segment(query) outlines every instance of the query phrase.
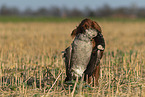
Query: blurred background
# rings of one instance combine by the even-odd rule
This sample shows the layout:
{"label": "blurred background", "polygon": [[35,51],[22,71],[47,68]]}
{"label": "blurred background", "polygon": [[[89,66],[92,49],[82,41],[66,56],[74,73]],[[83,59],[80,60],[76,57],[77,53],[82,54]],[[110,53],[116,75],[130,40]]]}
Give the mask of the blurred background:
{"label": "blurred background", "polygon": [[144,18],[145,16],[145,1],[143,0],[102,0],[0,0],[0,16],[10,16],[29,17],[35,17],[39,16],[52,17],[64,17],[62,18],[69,17],[108,17],[127,18]]}

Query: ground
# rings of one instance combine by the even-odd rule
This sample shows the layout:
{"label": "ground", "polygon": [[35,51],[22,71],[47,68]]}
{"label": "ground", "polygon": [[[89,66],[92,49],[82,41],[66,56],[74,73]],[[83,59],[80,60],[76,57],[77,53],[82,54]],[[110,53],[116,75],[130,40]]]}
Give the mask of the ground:
{"label": "ground", "polygon": [[[44,96],[48,95],[55,96],[65,96],[72,95],[71,93],[74,85],[72,83],[71,85],[63,83],[65,78],[65,67],[61,52],[70,44],[72,40],[70,36],[72,30],[78,25],[80,21],[44,22],[37,21],[33,22],[1,22],[0,25],[0,87],[0,96]],[[106,47],[104,55],[101,61],[101,70],[100,74],[99,85],[97,86],[83,82],[82,86],[80,80],[77,83],[74,95],[93,96],[110,96],[108,97],[117,96],[128,96],[143,97],[145,94],[145,40],[144,42],[145,34],[145,23],[140,21],[130,21],[132,20],[126,22],[122,21],[99,21],[98,22],[102,29],[106,44]],[[59,77],[55,84],[54,83],[58,75]],[[50,73],[45,74],[47,70]],[[98,20],[94,18],[95,22]],[[54,86],[52,88],[52,83]]]}

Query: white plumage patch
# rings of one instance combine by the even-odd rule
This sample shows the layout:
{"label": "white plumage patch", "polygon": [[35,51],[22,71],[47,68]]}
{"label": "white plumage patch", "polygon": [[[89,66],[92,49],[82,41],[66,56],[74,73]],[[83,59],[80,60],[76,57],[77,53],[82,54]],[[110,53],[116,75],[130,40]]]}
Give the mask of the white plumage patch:
{"label": "white plumage patch", "polygon": [[80,68],[81,69],[76,69],[75,72],[75,76],[78,75],[82,77],[84,70]]}
{"label": "white plumage patch", "polygon": [[100,50],[104,50],[103,46],[102,45],[98,45],[97,48]]}

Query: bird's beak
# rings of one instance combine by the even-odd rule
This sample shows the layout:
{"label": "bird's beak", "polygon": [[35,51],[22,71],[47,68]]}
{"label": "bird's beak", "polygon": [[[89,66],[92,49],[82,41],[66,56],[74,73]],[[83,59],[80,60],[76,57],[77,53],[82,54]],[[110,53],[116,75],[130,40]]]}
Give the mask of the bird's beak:
{"label": "bird's beak", "polygon": [[101,57],[101,53],[99,49],[97,52],[97,58],[100,59]]}

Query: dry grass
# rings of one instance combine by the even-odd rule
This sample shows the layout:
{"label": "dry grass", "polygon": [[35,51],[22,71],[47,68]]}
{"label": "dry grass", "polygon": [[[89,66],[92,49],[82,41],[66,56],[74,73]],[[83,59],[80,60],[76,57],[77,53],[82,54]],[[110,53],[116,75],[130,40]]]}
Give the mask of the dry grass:
{"label": "dry grass", "polygon": [[[115,96],[116,97],[143,97],[145,94],[145,39],[145,23],[141,22],[124,22],[126,23],[118,22],[102,22],[98,23],[102,26],[104,37],[106,41],[106,48],[103,59],[101,61],[101,73],[99,81],[99,86],[95,86],[92,84],[89,85],[86,83],[78,81],[74,81],[71,85],[63,83],[65,76],[65,68],[61,53],[71,42],[70,32],[75,28],[75,26],[79,23],[75,22],[67,22],[63,23],[0,23],[0,96],[47,96],[71,96],[72,89],[76,89],[73,94],[75,96],[86,96],[102,97],[106,96],[111,97]],[[73,87],[75,83],[76,88]]]}

